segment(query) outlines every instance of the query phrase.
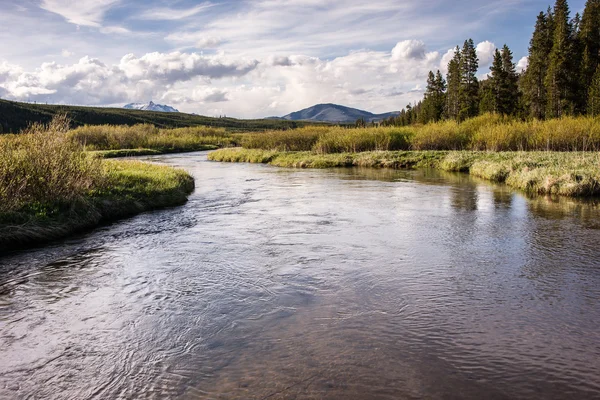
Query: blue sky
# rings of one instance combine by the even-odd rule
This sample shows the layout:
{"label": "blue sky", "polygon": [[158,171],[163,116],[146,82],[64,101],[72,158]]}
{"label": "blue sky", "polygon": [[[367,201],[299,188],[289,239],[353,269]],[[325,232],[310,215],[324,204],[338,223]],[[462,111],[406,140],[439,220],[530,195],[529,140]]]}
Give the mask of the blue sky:
{"label": "blue sky", "polygon": [[[87,105],[122,105],[126,103],[154,101],[171,105],[183,111],[211,115],[227,115],[247,118],[281,115],[318,103],[333,102],[377,112],[397,110],[421,97],[428,70],[444,69],[451,48],[469,38],[475,39],[481,61],[480,74],[486,74],[495,47],[507,43],[515,53],[515,62],[525,65],[528,44],[537,14],[551,4],[546,0],[460,1],[436,0],[425,2],[417,0],[261,0],[247,1],[135,0],[2,0],[0,64],[0,97],[14,100]],[[571,13],[582,11],[585,1],[570,1]]]}

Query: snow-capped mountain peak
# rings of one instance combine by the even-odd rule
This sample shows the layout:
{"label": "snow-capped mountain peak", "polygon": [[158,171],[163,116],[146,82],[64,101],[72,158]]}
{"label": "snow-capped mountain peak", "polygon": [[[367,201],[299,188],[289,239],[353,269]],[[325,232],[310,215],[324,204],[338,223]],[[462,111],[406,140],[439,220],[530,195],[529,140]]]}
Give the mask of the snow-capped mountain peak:
{"label": "snow-capped mountain peak", "polygon": [[147,111],[170,112],[179,112],[178,110],[170,106],[166,105],[157,104],[152,101],[148,103],[131,103],[124,106],[125,109],[143,110]]}

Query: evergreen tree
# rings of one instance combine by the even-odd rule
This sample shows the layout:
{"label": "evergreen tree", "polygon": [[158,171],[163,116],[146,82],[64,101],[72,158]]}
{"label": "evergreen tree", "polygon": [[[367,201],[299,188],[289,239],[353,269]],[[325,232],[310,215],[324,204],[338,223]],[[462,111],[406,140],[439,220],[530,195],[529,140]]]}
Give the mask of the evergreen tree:
{"label": "evergreen tree", "polygon": [[460,108],[460,99],[459,94],[461,86],[461,76],[460,72],[461,58],[460,48],[457,45],[454,56],[448,65],[447,82],[446,107],[445,113],[448,119],[458,119]]}
{"label": "evergreen tree", "polygon": [[480,114],[488,113],[492,113],[496,112],[495,106],[494,92],[492,87],[492,83],[490,78],[480,81],[480,87],[479,100],[480,98],[479,108]]}
{"label": "evergreen tree", "polygon": [[587,101],[587,111],[589,116],[596,117],[600,116],[600,64],[598,66],[589,87],[589,91]]}
{"label": "evergreen tree", "polygon": [[530,117],[541,119],[545,118],[546,105],[547,101],[547,91],[544,83],[547,73],[547,58],[552,48],[552,30],[553,20],[551,12],[545,13],[541,12],[538,16],[534,32],[529,47],[528,67],[524,73],[522,86],[524,95],[524,103]]}
{"label": "evergreen tree", "polygon": [[459,66],[460,76],[459,102],[460,106],[458,118],[460,121],[473,117],[477,115],[479,111],[479,103],[478,99],[479,89],[479,83],[476,76],[479,66],[475,46],[473,40],[469,38],[464,44],[461,53]]}
{"label": "evergreen tree", "polygon": [[581,49],[581,70],[580,85],[582,89],[582,98],[588,99],[587,92],[595,72],[600,62],[600,0],[587,0],[581,21],[578,38]]}
{"label": "evergreen tree", "polygon": [[504,90],[503,86],[505,85],[506,77],[503,68],[503,60],[502,55],[498,49],[496,49],[494,55],[493,62],[490,68],[490,76],[487,90],[490,92],[485,94],[489,97],[485,100],[489,103],[484,107],[487,112],[502,113],[502,97]]}
{"label": "evergreen tree", "polygon": [[422,108],[419,117],[419,122],[422,123],[435,122],[439,121],[442,117],[444,109],[446,84],[439,70],[438,70],[436,75],[431,70],[428,76],[426,92],[422,104]]}
{"label": "evergreen tree", "polygon": [[447,84],[442,75],[440,71],[438,70],[435,77],[436,94],[435,111],[435,116],[434,120],[437,121],[442,120],[444,112],[444,107],[446,100],[446,96]]}
{"label": "evergreen tree", "polygon": [[547,117],[558,117],[575,112],[575,107],[574,98],[576,94],[576,79],[574,79],[573,40],[573,29],[569,19],[569,8],[566,0],[556,0],[554,11],[554,22],[553,46],[549,58],[549,64],[547,74],[545,80],[545,85],[547,92],[547,108],[546,106]]}
{"label": "evergreen tree", "polygon": [[520,94],[518,86],[518,75],[516,71],[516,66],[513,61],[513,55],[509,47],[505,44],[501,52],[502,68],[502,79],[499,108],[498,112],[507,115],[515,115],[518,107]]}
{"label": "evergreen tree", "polygon": [[423,106],[423,111],[421,115],[420,123],[427,123],[431,121],[435,120],[435,97],[436,93],[435,76],[432,70],[428,75],[426,90],[424,95]]}

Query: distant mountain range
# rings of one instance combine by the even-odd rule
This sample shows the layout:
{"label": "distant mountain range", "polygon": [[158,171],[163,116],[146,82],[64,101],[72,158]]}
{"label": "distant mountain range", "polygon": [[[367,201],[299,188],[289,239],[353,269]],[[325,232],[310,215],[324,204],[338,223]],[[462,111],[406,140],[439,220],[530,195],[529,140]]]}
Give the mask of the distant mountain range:
{"label": "distant mountain range", "polygon": [[170,106],[166,105],[157,104],[151,101],[147,104],[143,103],[131,103],[124,106],[123,108],[128,109],[148,111],[169,112],[179,112],[178,110]]}
{"label": "distant mountain range", "polygon": [[320,104],[295,112],[289,114],[282,117],[272,117],[269,119],[278,119],[294,121],[311,121],[320,122],[343,123],[353,123],[362,117],[367,122],[375,122],[383,120],[393,116],[399,115],[399,112],[390,112],[382,114],[377,114],[357,109],[329,103],[330,104]]}

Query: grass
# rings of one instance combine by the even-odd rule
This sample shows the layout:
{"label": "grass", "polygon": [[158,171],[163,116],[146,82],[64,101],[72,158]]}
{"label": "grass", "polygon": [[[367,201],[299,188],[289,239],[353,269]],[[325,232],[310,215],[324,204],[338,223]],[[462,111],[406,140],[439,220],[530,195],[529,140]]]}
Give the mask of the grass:
{"label": "grass", "polygon": [[63,237],[78,231],[91,228],[101,223],[152,209],[182,204],[194,188],[193,178],[184,171],[168,167],[134,161],[108,161],[90,155],[82,145],[72,140],[68,133],[68,121],[64,116],[55,119],[47,126],[36,124],[20,135],[6,135],[0,138],[0,250],[40,243]]}
{"label": "grass", "polygon": [[[132,126],[123,125],[119,126],[107,125],[85,126],[69,131],[68,135],[71,140],[91,151],[110,151],[132,149],[145,149],[154,150],[161,153],[168,153],[198,151],[234,145],[232,134],[222,128],[198,127],[167,129],[161,129],[149,124],[139,124]],[[117,156],[124,153],[104,153],[105,157],[113,154]]]}
{"label": "grass", "polygon": [[307,127],[283,132],[273,130],[260,133],[243,134],[238,141],[244,148],[283,151],[310,151],[320,154],[373,151],[424,150],[516,151],[600,151],[600,118],[584,117],[569,117],[545,121],[521,121],[493,114],[487,114],[460,123],[449,121],[404,127],[346,128],[337,126]]}
{"label": "grass", "polygon": [[232,148],[219,150],[209,154],[209,159],[215,161],[265,163],[281,167],[304,168],[357,167],[400,168],[434,168],[446,171],[465,172],[484,179],[508,185],[531,194],[552,195],[560,195],[573,197],[594,196],[600,195],[600,154],[591,152],[492,152],[470,151],[383,151],[352,153],[319,154],[312,152],[282,152],[266,150]]}

